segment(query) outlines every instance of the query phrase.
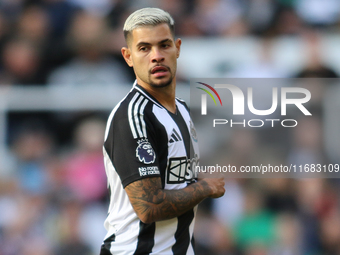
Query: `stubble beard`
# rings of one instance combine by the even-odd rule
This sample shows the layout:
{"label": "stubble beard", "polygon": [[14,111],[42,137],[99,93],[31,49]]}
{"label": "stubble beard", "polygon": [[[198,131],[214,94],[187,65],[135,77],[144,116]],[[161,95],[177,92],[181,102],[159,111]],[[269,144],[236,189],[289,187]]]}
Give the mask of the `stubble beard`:
{"label": "stubble beard", "polygon": [[173,79],[174,78],[171,70],[169,67],[167,68],[170,75],[170,76],[167,80],[160,83],[156,83],[152,81],[151,72],[150,70],[148,77],[149,81],[150,82],[148,82],[151,87],[158,88],[163,88],[169,86],[171,83],[172,85]]}
{"label": "stubble beard", "polygon": [[169,86],[172,82],[173,81],[173,77],[171,76],[169,79],[161,83],[156,83],[151,81],[151,79],[149,79],[150,81],[149,85],[152,87],[157,88],[163,88]]}

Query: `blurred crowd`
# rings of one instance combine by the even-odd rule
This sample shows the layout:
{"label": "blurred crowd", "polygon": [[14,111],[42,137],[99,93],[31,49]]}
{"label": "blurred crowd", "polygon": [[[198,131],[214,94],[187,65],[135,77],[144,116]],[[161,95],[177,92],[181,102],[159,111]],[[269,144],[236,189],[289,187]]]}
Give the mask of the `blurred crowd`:
{"label": "blurred crowd", "polygon": [[[320,50],[320,33],[340,33],[340,1],[334,0],[137,0],[0,0],[0,87],[21,86],[77,86],[94,85],[113,86],[117,84],[132,85],[134,74],[121,57],[120,49],[124,44],[122,29],[126,17],[136,9],[149,6],[162,8],[170,13],[176,21],[176,32],[178,36],[197,39],[220,37],[241,37],[252,36],[263,42],[261,52],[263,63],[227,74],[237,77],[309,77],[336,78],[338,69],[323,62]],[[10,153],[5,169],[0,161],[0,255],[97,255],[105,232],[103,225],[108,206],[107,182],[103,164],[102,147],[107,112],[87,112],[65,113],[9,113],[9,122],[7,143]],[[217,200],[207,200],[199,207],[195,230],[198,254],[261,255],[340,255],[340,193],[338,180],[321,179],[227,179],[225,196]],[[294,134],[283,134],[277,147],[286,149],[285,162],[339,163],[338,157],[329,158],[325,154],[322,133],[322,97],[316,104],[317,116],[302,121]],[[303,36],[308,54],[308,60],[305,67],[290,74],[282,74],[271,62],[269,51],[271,40],[282,36]],[[266,145],[271,143],[270,136],[241,130],[232,134],[228,142],[231,149],[223,156],[235,164],[239,164],[238,160],[254,159],[259,150],[256,141],[263,140]],[[180,74],[179,80],[187,81],[191,78]],[[319,87],[311,88],[319,95]]]}
{"label": "blurred crowd", "polygon": [[[0,4],[0,85],[35,85],[58,84],[71,85],[129,83],[134,79],[132,71],[122,61],[120,54],[120,49],[124,42],[122,31],[123,23],[128,15],[134,10],[141,7],[150,6],[160,7],[168,11],[177,22],[176,35],[184,37],[236,37],[248,35],[253,35],[262,38],[273,38],[284,35],[294,35],[309,34],[308,30],[335,32],[339,30],[340,5],[337,0],[189,0],[183,1],[177,0],[167,1],[145,0],[141,1],[123,0],[2,0]],[[336,75],[325,71],[326,75]],[[268,43],[263,46],[268,49]],[[300,76],[306,75],[304,71]]]}

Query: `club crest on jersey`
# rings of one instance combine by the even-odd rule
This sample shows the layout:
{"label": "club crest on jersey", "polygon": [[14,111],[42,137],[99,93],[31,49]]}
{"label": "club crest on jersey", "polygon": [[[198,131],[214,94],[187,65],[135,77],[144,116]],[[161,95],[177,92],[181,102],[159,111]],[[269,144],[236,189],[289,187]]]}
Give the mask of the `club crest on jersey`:
{"label": "club crest on jersey", "polygon": [[146,164],[150,164],[155,162],[156,156],[154,151],[150,143],[147,139],[143,139],[141,140],[137,141],[138,145],[136,149],[136,157],[138,157],[139,161]]}
{"label": "club crest on jersey", "polygon": [[190,121],[190,132],[192,139],[196,142],[198,141],[197,136],[196,130],[194,126],[192,121]]}

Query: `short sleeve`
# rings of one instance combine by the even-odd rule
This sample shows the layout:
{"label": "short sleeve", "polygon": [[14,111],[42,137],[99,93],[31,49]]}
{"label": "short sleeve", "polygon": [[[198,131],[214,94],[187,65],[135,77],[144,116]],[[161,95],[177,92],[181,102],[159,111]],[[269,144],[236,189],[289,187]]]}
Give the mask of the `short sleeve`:
{"label": "short sleeve", "polygon": [[160,176],[159,163],[159,157],[156,149],[157,147],[157,141],[151,121],[147,121],[153,116],[146,116],[148,115],[152,115],[152,112],[148,111],[146,106],[144,112],[138,111],[134,111],[133,114],[128,114],[129,108],[122,106],[117,111],[113,117],[107,138],[104,144],[104,148],[109,156],[112,163],[120,178],[124,188],[129,184],[140,179],[150,177]]}

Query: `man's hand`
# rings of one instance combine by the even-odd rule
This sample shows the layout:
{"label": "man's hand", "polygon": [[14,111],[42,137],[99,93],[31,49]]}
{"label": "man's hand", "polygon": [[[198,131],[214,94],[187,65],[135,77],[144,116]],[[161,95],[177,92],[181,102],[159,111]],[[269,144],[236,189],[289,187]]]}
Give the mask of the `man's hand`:
{"label": "man's hand", "polygon": [[204,182],[207,184],[211,191],[209,197],[214,198],[218,198],[224,195],[225,191],[224,184],[225,186],[225,182],[223,177],[219,178],[208,178],[202,179],[198,182]]}

